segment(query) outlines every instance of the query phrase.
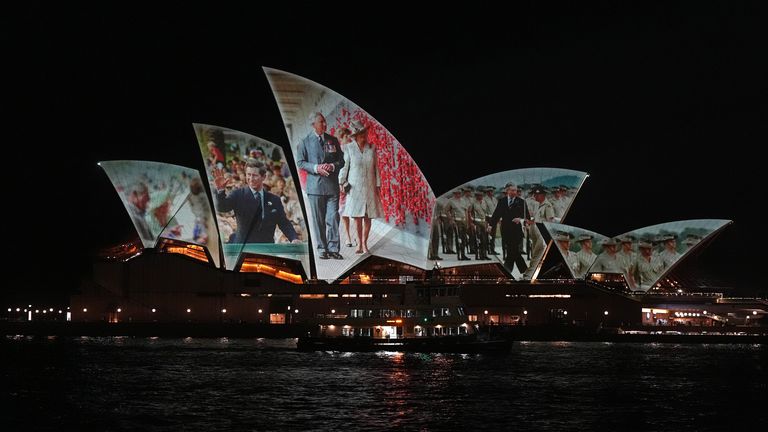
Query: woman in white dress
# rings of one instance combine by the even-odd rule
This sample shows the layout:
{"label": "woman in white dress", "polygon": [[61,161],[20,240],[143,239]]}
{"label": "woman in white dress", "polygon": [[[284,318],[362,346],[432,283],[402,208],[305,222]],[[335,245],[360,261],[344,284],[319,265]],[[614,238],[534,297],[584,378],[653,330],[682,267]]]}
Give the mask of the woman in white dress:
{"label": "woman in white dress", "polygon": [[348,189],[343,215],[354,219],[359,244],[356,253],[369,253],[367,243],[371,225],[371,219],[383,217],[383,213],[380,200],[380,176],[378,171],[376,151],[373,145],[368,142],[367,135],[367,129],[361,122],[353,120],[350,125],[351,136],[354,141],[347,146],[344,155],[345,163],[339,174],[339,182],[342,186],[342,191],[346,185]]}
{"label": "woman in white dress", "polygon": [[[347,240],[346,245],[348,247],[353,247],[353,239],[350,233],[350,218],[344,215],[344,210],[346,202],[346,193],[342,184],[339,201],[339,211],[346,235]],[[342,152],[346,154],[348,145],[354,141],[351,138],[349,129],[341,127],[337,131],[337,139],[339,140]],[[345,167],[349,162],[345,154]],[[354,240],[355,245],[358,243]],[[344,168],[342,168],[341,174]]]}

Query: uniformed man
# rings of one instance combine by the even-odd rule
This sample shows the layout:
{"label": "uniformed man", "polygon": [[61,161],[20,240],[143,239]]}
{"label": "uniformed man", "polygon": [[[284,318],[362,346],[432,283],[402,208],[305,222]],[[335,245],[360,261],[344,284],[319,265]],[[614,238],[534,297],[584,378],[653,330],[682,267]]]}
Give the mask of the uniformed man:
{"label": "uniformed man", "polygon": [[617,251],[618,242],[612,238],[607,238],[601,242],[603,250],[601,254],[597,258],[589,271],[592,273],[623,273]]}
{"label": "uniformed man", "polygon": [[557,232],[554,238],[566,264],[572,274],[576,273],[578,262],[575,253],[570,250],[570,234],[565,232]]}
{"label": "uniformed man", "polygon": [[488,248],[487,243],[488,237],[487,228],[488,226],[487,219],[490,218],[491,214],[484,199],[484,191],[480,189],[474,191],[475,199],[468,208],[469,212],[469,220],[473,227],[474,236],[473,237],[473,243],[475,243],[476,259],[483,260],[488,260],[487,252]]}
{"label": "uniformed man", "polygon": [[455,236],[457,260],[470,260],[466,255],[467,237],[467,209],[469,204],[461,194],[464,192],[462,188],[458,188],[453,191],[453,195],[446,206],[448,215],[452,219],[455,230],[454,234]]}
{"label": "uniformed man", "polygon": [[592,236],[586,233],[581,235],[576,239],[580,243],[581,249],[576,254],[577,264],[576,277],[583,278],[598,256],[593,251]]}
{"label": "uniformed man", "polygon": [[441,238],[440,219],[436,216],[441,209],[442,205],[441,201],[438,199],[435,203],[435,209],[431,223],[431,230],[430,241],[428,251],[428,260],[436,261],[444,259],[438,255],[438,251]]}
{"label": "uniformed man", "polygon": [[661,260],[665,269],[669,268],[676,262],[680,259],[681,255],[677,250],[676,236],[673,234],[662,236],[662,244],[664,249],[660,252],[659,257]]}
{"label": "uniformed man", "polygon": [[567,188],[565,185],[561,185],[554,189],[554,196],[552,200],[552,204],[555,212],[555,220],[560,223],[567,209],[568,199],[567,194],[566,196]]}
{"label": "uniformed man", "polygon": [[546,247],[546,243],[536,223],[553,222],[555,215],[552,204],[546,198],[547,189],[540,185],[535,185],[531,191],[533,197],[532,204],[530,208],[532,218],[535,223],[528,226],[528,235],[531,242],[531,247],[532,251],[529,266],[524,276],[525,279],[531,279],[538,265],[544,254]]}
{"label": "uniformed man", "polygon": [[[485,191],[485,195],[484,199],[487,207],[489,216],[493,213],[498,201],[494,196],[495,188],[492,186],[486,186]],[[490,231],[488,245],[488,255],[498,255],[498,253],[495,249],[496,237],[496,227],[492,226]]]}
{"label": "uniformed man", "polygon": [[[467,224],[466,230],[467,238],[467,244],[469,253],[477,255],[475,248],[475,242],[472,240],[475,236],[474,230],[474,226],[470,222],[468,215],[466,216]],[[465,208],[467,213],[474,199],[473,196],[476,189],[472,186],[468,185],[463,188],[463,198],[467,204]]]}
{"label": "uniformed man", "polygon": [[663,265],[660,259],[653,255],[653,245],[650,239],[640,240],[638,244],[639,253],[630,271],[633,280],[636,285],[633,289],[646,291],[649,290],[663,272]]}
{"label": "uniformed man", "polygon": [[701,238],[695,235],[689,234],[686,238],[683,243],[686,251],[690,249],[701,241]]}
{"label": "uniformed man", "polygon": [[450,254],[455,254],[454,247],[454,233],[455,229],[452,218],[449,217],[447,209],[447,199],[443,198],[437,199],[435,215],[436,213],[439,219],[441,236],[442,249],[443,253]]}
{"label": "uniformed man", "polygon": [[620,269],[624,274],[630,287],[632,287],[636,285],[633,279],[630,270],[637,258],[637,254],[634,250],[634,237],[626,235],[619,238],[621,250],[617,253]]}

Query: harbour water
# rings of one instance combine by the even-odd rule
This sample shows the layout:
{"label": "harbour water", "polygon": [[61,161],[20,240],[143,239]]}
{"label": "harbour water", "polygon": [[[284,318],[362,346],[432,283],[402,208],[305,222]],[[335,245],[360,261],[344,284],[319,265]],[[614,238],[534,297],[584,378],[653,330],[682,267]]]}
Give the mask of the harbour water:
{"label": "harbour water", "polygon": [[294,352],[295,340],[106,337],[102,338],[17,337],[3,337],[0,352],[4,359],[1,393],[4,430],[158,430],[467,430],[720,430],[737,426],[763,429],[768,421],[768,345],[571,342],[517,342],[507,355],[304,352]]}

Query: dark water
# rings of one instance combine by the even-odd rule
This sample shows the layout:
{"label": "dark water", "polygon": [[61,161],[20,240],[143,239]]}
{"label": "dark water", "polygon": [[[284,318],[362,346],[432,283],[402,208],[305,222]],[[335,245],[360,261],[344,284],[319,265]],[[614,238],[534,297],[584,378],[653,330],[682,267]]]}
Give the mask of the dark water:
{"label": "dark water", "polygon": [[2,430],[425,430],[720,430],[737,426],[765,430],[768,419],[768,345],[704,345],[520,342],[504,356],[379,353],[302,353],[278,349],[291,346],[294,341],[125,338],[32,339],[7,337],[0,343],[2,358]]}

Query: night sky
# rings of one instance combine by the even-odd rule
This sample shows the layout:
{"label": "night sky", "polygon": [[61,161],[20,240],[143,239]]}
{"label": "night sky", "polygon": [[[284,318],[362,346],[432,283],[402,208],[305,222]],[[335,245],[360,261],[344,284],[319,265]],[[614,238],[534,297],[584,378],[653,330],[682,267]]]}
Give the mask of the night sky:
{"label": "night sky", "polygon": [[197,122],[223,126],[256,135],[289,148],[282,121],[261,66],[268,66],[301,75],[343,94],[373,115],[406,147],[438,195],[463,182],[501,170],[545,166],[582,170],[591,173],[565,222],[610,236],[648,225],[683,219],[718,218],[735,220],[698,260],[742,292],[758,289],[765,257],[758,249],[766,230],[757,210],[764,205],[765,162],[756,155],[768,137],[768,67],[765,14],[751,7],[725,2],[682,10],[537,10],[457,12],[446,18],[412,12],[370,13],[354,9],[303,11],[192,10],[54,10],[35,5],[14,18],[12,27],[3,29],[6,102],[14,113],[6,119],[6,205],[3,214],[7,249],[17,254],[3,266],[8,284],[3,295],[18,298],[62,298],[88,276],[95,251],[130,238],[134,231],[121,203],[97,161],[117,159],[155,160],[204,169],[191,124]]}

